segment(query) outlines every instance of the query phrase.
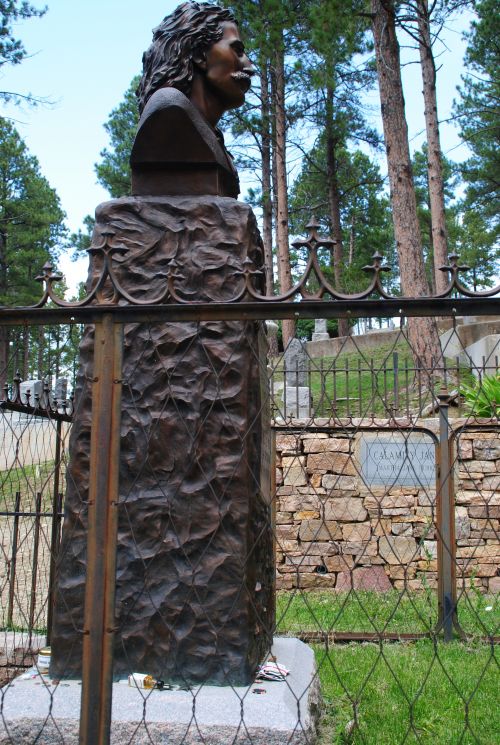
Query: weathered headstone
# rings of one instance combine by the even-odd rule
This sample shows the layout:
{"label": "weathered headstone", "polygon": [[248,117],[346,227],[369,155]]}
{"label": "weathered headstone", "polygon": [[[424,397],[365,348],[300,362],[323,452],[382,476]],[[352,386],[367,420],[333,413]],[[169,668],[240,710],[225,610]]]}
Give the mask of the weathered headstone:
{"label": "weathered headstone", "polygon": [[53,400],[59,405],[65,402],[67,398],[68,386],[68,382],[67,378],[57,378],[55,381],[54,387],[52,395]]}
{"label": "weathered headstone", "polygon": [[24,381],[20,384],[20,399],[23,404],[28,404],[33,407],[37,405],[41,398],[43,393],[44,384],[42,380],[32,379]]}
{"label": "weathered headstone", "polygon": [[293,337],[290,341],[285,351],[284,358],[286,386],[294,387],[307,385],[307,372],[308,366],[307,362],[308,358],[303,345],[299,339]]}
{"label": "weathered headstone", "polygon": [[285,352],[284,359],[285,378],[284,399],[284,413],[286,418],[309,418],[311,414],[310,388],[308,386],[308,357],[303,345],[299,339],[293,337],[290,341]]}
{"label": "weathered headstone", "polygon": [[315,326],[314,331],[312,335],[312,341],[325,341],[330,339],[330,337],[327,328],[327,319],[315,319]]}

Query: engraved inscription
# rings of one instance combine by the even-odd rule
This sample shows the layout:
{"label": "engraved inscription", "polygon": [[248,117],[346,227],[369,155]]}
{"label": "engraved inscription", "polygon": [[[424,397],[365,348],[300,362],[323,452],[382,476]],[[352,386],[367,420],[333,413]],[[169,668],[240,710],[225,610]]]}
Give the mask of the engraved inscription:
{"label": "engraved inscription", "polygon": [[361,474],[366,486],[434,486],[436,482],[436,462],[434,442],[428,438],[417,436],[406,438],[397,435],[391,434],[374,438],[364,437],[361,442],[360,455]]}

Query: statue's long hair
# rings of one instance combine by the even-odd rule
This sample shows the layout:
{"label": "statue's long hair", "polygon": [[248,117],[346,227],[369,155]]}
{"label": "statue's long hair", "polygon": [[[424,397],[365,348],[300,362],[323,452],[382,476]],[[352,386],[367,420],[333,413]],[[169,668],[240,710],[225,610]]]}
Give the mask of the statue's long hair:
{"label": "statue's long hair", "polygon": [[186,96],[190,95],[194,72],[193,57],[203,57],[205,52],[223,37],[222,23],[227,22],[237,23],[230,11],[211,4],[192,1],[182,4],[153,31],[153,42],[143,56],[143,74],[136,92],[140,114],[153,93],[161,87],[173,87],[183,92]]}

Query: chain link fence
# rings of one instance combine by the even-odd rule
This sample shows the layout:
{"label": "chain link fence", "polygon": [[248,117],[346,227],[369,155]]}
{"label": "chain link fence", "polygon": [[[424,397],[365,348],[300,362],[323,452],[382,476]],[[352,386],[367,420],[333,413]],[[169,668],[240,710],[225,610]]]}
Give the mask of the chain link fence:
{"label": "chain link fence", "polygon": [[[1,311],[4,325],[60,323],[66,334],[72,323],[87,323],[80,345],[80,368],[63,396],[55,395],[55,371],[38,392],[26,391],[12,361],[4,365],[1,535],[4,564],[2,571],[2,670],[0,743],[236,743],[493,743],[500,732],[496,702],[498,679],[500,454],[498,382],[498,338],[479,359],[464,343],[457,313],[493,314],[494,300],[352,300],[258,301],[254,295],[220,305],[172,302],[156,306],[91,304],[67,310]],[[297,339],[273,358],[266,355],[265,319],[344,314],[366,317],[400,316],[400,328],[378,359],[352,337],[347,341],[355,383],[343,382],[342,348],[317,356],[314,346]],[[460,345],[460,366],[418,356],[405,320],[424,314],[454,319],[444,345]],[[401,375],[387,374],[395,356],[409,361]],[[50,675],[40,649],[49,643],[53,654]],[[64,527],[60,536],[61,498],[65,499]],[[7,359],[22,357],[12,344]]]}

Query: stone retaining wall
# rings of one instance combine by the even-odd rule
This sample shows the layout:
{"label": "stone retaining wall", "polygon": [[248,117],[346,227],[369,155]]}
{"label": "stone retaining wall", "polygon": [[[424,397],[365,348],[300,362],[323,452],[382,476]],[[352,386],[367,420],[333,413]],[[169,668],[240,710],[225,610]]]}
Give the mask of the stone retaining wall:
{"label": "stone retaining wall", "polygon": [[[413,590],[437,587],[437,545],[435,527],[435,488],[421,486],[366,486],[361,475],[360,450],[360,430],[350,434],[345,430],[331,434],[297,429],[295,434],[276,434],[277,496],[277,588],[333,588],[344,591],[354,585],[355,589],[387,590],[406,586]],[[461,432],[454,444],[453,472],[456,499],[457,578],[468,588],[472,583],[482,591],[496,592],[500,591],[500,432],[475,431],[467,429]],[[425,420],[425,427],[437,432],[438,420]],[[456,421],[453,427],[458,427],[464,422]]]}

